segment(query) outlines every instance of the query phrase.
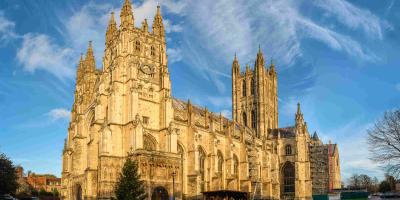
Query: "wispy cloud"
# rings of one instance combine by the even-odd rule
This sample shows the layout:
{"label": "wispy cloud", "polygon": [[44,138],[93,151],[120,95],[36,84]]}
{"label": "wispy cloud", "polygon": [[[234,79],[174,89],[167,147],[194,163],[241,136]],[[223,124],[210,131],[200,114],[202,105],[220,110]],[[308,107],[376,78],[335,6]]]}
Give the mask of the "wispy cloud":
{"label": "wispy cloud", "polygon": [[49,116],[52,121],[56,121],[60,119],[69,119],[70,115],[70,111],[66,109],[62,108],[56,108],[51,110],[45,115]]}
{"label": "wispy cloud", "polygon": [[31,34],[27,34],[23,36],[23,40],[21,48],[19,48],[17,54],[17,58],[20,64],[22,64],[23,68],[28,71],[33,73],[37,70],[45,70],[51,73],[57,77],[61,79],[74,77],[73,63],[72,60],[72,50],[68,48],[62,47],[56,44],[46,35],[41,34],[37,35]]}
{"label": "wispy cloud", "polygon": [[171,63],[177,62],[182,60],[182,52],[180,48],[169,48],[167,49],[168,59],[170,60],[167,60]]}
{"label": "wispy cloud", "polygon": [[6,43],[8,41],[18,37],[18,36],[15,32],[15,23],[12,21],[6,18],[3,11],[0,11],[0,45]]}
{"label": "wispy cloud", "polygon": [[383,29],[389,26],[386,22],[380,19],[375,15],[368,10],[359,8],[344,0],[318,0],[313,3],[318,6],[327,11],[329,15],[336,18],[341,23],[352,29],[360,29],[371,38],[375,38],[382,39],[383,37]]}
{"label": "wispy cloud", "polygon": [[[263,49],[267,60],[272,57],[276,60],[279,69],[295,66],[299,60],[305,59],[304,54],[303,43],[310,39],[320,42],[328,48],[342,53],[353,59],[369,62],[375,62],[379,60],[378,56],[345,29],[335,29],[331,26],[304,14],[301,8],[305,2],[291,1],[262,1],[224,0],[218,1],[207,0],[203,1],[190,1],[184,8],[186,14],[189,10],[191,14],[185,16],[187,21],[184,25],[185,32],[182,47],[184,49],[183,58],[187,65],[200,72],[199,74],[216,83],[220,81],[221,76],[216,73],[210,73],[210,68],[217,72],[225,72],[230,63],[235,52],[236,52],[243,67],[245,63],[253,63],[259,43]],[[332,10],[328,9],[333,2],[307,2],[309,4],[315,4],[314,8],[331,16],[348,29],[365,33],[370,38],[382,39],[385,28],[389,26],[383,21],[369,11],[344,1],[340,0],[337,5],[332,6]],[[222,87],[220,92],[225,91]]]}

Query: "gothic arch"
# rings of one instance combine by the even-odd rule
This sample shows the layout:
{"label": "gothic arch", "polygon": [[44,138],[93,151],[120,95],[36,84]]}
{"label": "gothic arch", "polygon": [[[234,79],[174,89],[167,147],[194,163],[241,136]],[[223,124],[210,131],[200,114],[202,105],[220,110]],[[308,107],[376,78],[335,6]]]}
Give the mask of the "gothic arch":
{"label": "gothic arch", "polygon": [[201,192],[205,191],[205,181],[206,165],[205,167],[206,159],[207,155],[203,147],[199,145],[197,149],[198,151],[198,160],[200,176],[200,188]]}
{"label": "gothic arch", "polygon": [[246,112],[243,112],[242,115],[243,125],[246,126],[247,126],[247,116]]}
{"label": "gothic arch", "polygon": [[222,153],[219,149],[217,152],[217,172],[222,173],[223,171],[224,158]]}
{"label": "gothic arch", "polygon": [[281,170],[282,182],[282,189],[283,193],[294,193],[295,191],[295,167],[294,163],[288,162],[287,162],[282,166]]}
{"label": "gothic arch", "polygon": [[149,134],[145,134],[143,137],[143,149],[150,151],[153,151],[157,150],[157,141],[154,137]]}
{"label": "gothic arch", "polygon": [[237,154],[233,154],[233,160],[232,158],[233,164],[233,171],[232,171],[234,175],[238,176],[239,168],[239,160],[237,156],[235,155]]}

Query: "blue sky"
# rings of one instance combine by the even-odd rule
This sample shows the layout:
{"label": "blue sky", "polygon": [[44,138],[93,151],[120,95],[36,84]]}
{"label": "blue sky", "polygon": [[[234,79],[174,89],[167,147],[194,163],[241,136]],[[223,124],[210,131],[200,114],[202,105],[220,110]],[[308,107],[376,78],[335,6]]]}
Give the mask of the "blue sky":
{"label": "blue sky", "polygon": [[[347,1],[343,0],[292,1],[254,0],[206,0],[202,1],[190,0],[160,0],[167,33],[167,43],[173,95],[182,99],[191,99],[195,104],[207,106],[211,110],[231,117],[231,84],[230,73],[233,56],[236,51],[242,68],[248,63],[252,66],[260,44],[266,59],[273,59],[278,72],[279,96],[279,123],[281,127],[293,124],[296,102],[300,101],[310,132],[317,131],[325,142],[331,140],[339,144],[343,181],[353,173],[366,173],[372,176],[382,177],[383,173],[379,165],[370,161],[366,143],[366,131],[385,111],[398,108],[400,100],[400,57],[400,31],[400,3],[393,0],[384,1],[364,0]],[[104,47],[105,32],[110,12],[114,10],[118,16],[122,1],[90,1],[72,0],[64,1],[38,0],[34,1],[24,0],[19,1],[3,0],[0,5],[0,152],[6,153],[15,163],[20,164],[26,169],[39,173],[52,173],[60,175],[63,140],[66,136],[70,110],[73,102],[75,71],[80,53],[85,52],[89,40],[93,40],[97,64],[99,68]],[[151,25],[157,4],[156,0],[140,1],[134,0],[134,11],[136,27],[146,17]]]}

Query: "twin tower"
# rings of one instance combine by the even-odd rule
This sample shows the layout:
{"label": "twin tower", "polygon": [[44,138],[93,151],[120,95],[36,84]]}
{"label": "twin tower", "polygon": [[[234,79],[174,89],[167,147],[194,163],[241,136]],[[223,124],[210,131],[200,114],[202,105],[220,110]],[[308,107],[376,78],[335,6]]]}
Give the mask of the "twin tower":
{"label": "twin tower", "polygon": [[272,62],[268,70],[265,66],[264,56],[259,48],[253,70],[252,71],[247,64],[246,67],[245,72],[241,73],[240,70],[240,66],[237,57],[235,56],[232,66],[232,114],[233,120],[240,124],[253,130],[256,132],[256,137],[260,138],[266,136],[270,130],[278,128],[278,117],[277,76],[274,65]]}

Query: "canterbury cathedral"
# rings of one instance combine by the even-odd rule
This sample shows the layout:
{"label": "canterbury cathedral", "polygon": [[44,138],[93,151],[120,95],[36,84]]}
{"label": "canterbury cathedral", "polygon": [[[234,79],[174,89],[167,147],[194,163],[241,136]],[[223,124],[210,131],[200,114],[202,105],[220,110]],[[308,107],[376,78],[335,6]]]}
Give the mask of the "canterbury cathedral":
{"label": "canterbury cathedral", "polygon": [[150,29],[147,20],[143,21],[141,27],[134,27],[134,12],[130,0],[125,0],[120,13],[120,25],[117,24],[112,12],[105,35],[105,47],[101,68],[97,68],[91,42],[89,43],[86,55],[82,56],[77,67],[76,86],[70,121],[62,155],[62,198],[69,200],[98,199],[115,199],[114,187],[126,159],[130,158],[138,162],[140,177],[144,182],[148,199],[203,199],[209,192],[244,192],[254,199],[312,199],[312,195],[329,193],[341,187],[340,167],[338,146],[330,142],[325,145],[315,132],[310,135],[299,103],[293,121],[293,127],[278,127],[278,76],[273,63],[267,65],[260,48],[255,56],[254,66],[245,66],[242,72],[238,59],[234,56],[231,68],[232,72],[232,120],[210,111],[206,108],[193,105],[190,101],[183,101],[172,96],[165,33],[160,7],[155,8],[156,12]]}

